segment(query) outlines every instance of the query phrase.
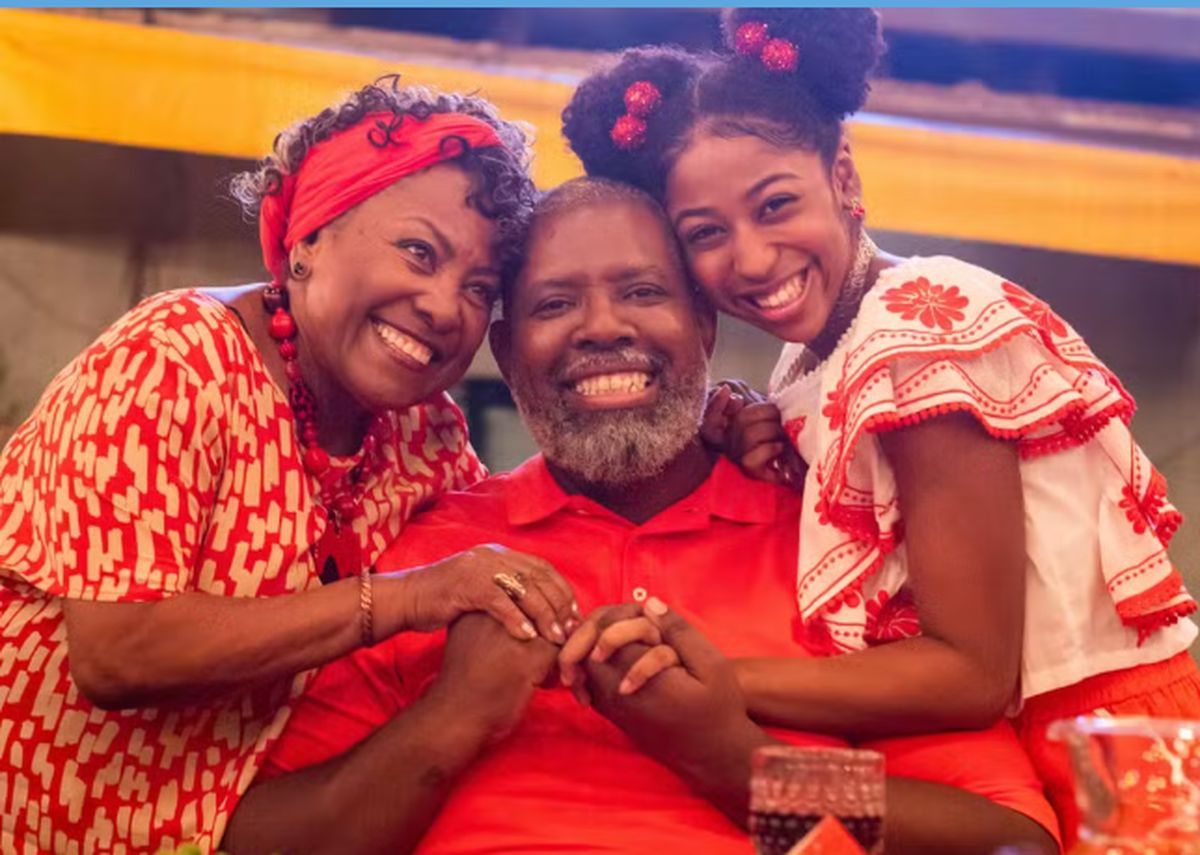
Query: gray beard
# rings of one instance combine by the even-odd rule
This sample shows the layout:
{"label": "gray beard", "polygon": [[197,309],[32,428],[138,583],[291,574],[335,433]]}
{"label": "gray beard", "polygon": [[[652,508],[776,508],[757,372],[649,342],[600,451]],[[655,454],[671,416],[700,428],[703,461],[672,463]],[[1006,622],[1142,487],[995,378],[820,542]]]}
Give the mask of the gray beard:
{"label": "gray beard", "polygon": [[511,381],[513,397],[527,428],[547,459],[586,482],[610,487],[627,485],[647,480],[661,473],[696,438],[707,395],[708,377],[706,361],[701,354],[688,370],[674,375],[666,371],[659,375],[660,394],[652,407],[589,412],[572,411],[562,394],[538,395],[520,370],[514,372]]}

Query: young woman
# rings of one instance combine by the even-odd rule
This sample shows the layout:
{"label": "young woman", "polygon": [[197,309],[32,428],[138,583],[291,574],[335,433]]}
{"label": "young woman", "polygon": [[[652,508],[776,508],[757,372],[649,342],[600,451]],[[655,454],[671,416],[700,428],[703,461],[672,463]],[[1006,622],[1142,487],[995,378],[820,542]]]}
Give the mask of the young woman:
{"label": "young woman", "polygon": [[[1071,833],[1074,828],[1073,797],[1065,757],[1046,741],[1045,724],[1054,718],[1096,712],[1200,717],[1200,675],[1186,651],[1198,632],[1187,616],[1197,608],[1165,552],[1181,516],[1165,498],[1165,483],[1127,430],[1134,401],[1080,337],[1043,302],[1004,277],[951,257],[898,259],[879,250],[864,231],[861,185],[842,122],[866,101],[867,79],[882,49],[877,16],[868,9],[739,10],[725,16],[726,52],[702,58],[671,49],[637,49],[582,83],[564,114],[564,131],[590,174],[631,182],[659,197],[667,208],[696,282],[717,307],[787,342],[771,383],[772,404],[745,404],[724,391],[713,398],[708,427],[727,441],[729,453],[754,472],[804,489],[797,591],[803,645],[819,657],[742,661],[741,684],[756,716],[796,727],[866,736],[983,725],[1010,711]],[[808,472],[787,463],[797,452]]]}

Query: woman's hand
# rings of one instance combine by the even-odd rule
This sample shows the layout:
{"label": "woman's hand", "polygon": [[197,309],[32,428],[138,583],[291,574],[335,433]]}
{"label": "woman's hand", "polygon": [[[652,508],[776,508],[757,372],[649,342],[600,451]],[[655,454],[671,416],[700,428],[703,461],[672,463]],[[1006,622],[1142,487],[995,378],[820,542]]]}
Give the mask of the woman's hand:
{"label": "woman's hand", "polygon": [[679,664],[679,657],[674,648],[664,642],[660,628],[644,608],[633,604],[602,607],[594,610],[572,634],[559,653],[558,660],[560,681],[570,688],[580,703],[590,704],[590,697],[580,671],[585,661],[600,663],[608,661],[617,652],[632,644],[645,645],[647,649],[626,671],[617,691],[623,695],[634,693],[660,672]]}
{"label": "woman's hand", "polygon": [[644,752],[672,770],[695,790],[740,825],[745,826],[751,755],[756,748],[773,741],[749,719],[731,664],[710,641],[657,598],[649,598],[640,613],[653,626],[664,646],[675,652],[675,662],[635,695],[624,691],[628,673],[656,649],[634,640],[612,654],[608,662],[587,661],[586,668],[597,711],[622,729]]}
{"label": "woman's hand", "polygon": [[730,435],[732,420],[740,410],[748,404],[763,402],[767,399],[743,381],[731,379],[725,379],[716,382],[709,390],[705,410],[701,421],[700,432],[705,443],[724,454],[728,453]]}
{"label": "woman's hand", "polygon": [[445,626],[461,615],[474,611],[490,613],[515,638],[527,640],[540,636],[559,646],[578,622],[579,612],[571,587],[555,569],[543,559],[496,544],[486,544],[471,548],[434,564],[379,577],[376,621],[390,627],[395,620],[407,630],[430,631]]}
{"label": "woman's hand", "polygon": [[706,443],[739,465],[747,475],[757,480],[800,488],[804,480],[805,466],[784,428],[780,410],[763,396],[740,381],[726,381],[716,384],[710,392],[701,426],[701,433]]}

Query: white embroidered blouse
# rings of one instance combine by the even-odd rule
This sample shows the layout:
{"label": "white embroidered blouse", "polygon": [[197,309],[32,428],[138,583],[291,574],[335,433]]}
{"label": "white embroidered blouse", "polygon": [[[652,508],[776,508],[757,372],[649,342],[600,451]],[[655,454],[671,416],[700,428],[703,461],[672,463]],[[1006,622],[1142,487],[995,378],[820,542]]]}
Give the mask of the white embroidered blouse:
{"label": "white embroidered blouse", "polygon": [[1186,649],[1198,633],[1189,616],[1197,608],[1165,550],[1182,517],[1166,498],[1166,482],[1135,442],[1128,428],[1135,404],[1109,369],[1095,357],[1080,336],[1036,296],[988,271],[950,257],[915,258],[883,271],[863,300],[857,318],[826,361],[802,375],[802,345],[786,345],[773,374],[769,391],[783,413],[785,428],[809,466],[801,521],[797,596],[808,647],[817,654],[843,653],[920,633],[907,579],[902,522],[894,475],[875,434],[950,412],[970,412],[989,433],[1018,443],[1027,523],[1027,596],[1021,696],[1028,698],[1104,672],[1159,661]]}

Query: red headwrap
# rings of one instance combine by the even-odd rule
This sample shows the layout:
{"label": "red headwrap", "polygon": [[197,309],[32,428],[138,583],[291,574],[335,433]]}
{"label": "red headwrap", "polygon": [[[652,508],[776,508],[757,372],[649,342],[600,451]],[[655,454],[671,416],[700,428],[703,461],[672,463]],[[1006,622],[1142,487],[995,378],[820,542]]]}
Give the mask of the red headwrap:
{"label": "red headwrap", "polygon": [[501,145],[496,130],[483,121],[460,113],[434,113],[424,120],[405,115],[398,124],[392,112],[376,112],[312,147],[295,173],[284,177],[279,192],[264,197],[259,215],[259,231],[264,263],[278,284],[285,281],[288,255],[293,245],[351,208],[408,175],[463,154],[463,141],[469,149]]}

